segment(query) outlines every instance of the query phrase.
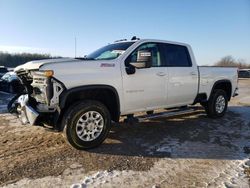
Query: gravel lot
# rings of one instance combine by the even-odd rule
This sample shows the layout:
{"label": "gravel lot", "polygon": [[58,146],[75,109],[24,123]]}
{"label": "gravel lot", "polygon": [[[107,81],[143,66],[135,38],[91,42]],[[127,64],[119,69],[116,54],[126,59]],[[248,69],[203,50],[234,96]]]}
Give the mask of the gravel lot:
{"label": "gravel lot", "polygon": [[87,151],[78,151],[70,147],[65,141],[61,134],[38,126],[21,125],[15,116],[6,113],[6,105],[11,96],[0,92],[0,186],[5,187],[116,187],[240,187],[249,187],[249,181],[247,177],[250,173],[249,167],[250,147],[250,79],[243,79],[239,81],[240,95],[232,100],[226,116],[220,119],[210,119],[206,117],[202,108],[194,113],[172,118],[164,118],[131,125],[123,123],[114,126],[107,140],[100,147]]}

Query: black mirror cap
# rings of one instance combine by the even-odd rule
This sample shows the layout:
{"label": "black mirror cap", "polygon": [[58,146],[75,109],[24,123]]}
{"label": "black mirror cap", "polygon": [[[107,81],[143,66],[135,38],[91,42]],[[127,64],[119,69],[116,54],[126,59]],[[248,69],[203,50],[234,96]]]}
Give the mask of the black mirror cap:
{"label": "black mirror cap", "polygon": [[133,74],[135,74],[136,70],[136,68],[135,67],[131,65],[132,66],[126,67],[126,72],[128,75]]}

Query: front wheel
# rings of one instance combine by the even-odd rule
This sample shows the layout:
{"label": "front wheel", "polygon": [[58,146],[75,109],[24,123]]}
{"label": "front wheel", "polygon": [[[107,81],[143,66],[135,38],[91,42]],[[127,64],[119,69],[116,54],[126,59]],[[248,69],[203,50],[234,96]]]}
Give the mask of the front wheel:
{"label": "front wheel", "polygon": [[215,89],[211,95],[210,99],[206,103],[202,103],[202,106],[204,106],[206,112],[209,117],[216,118],[224,116],[225,113],[227,109],[228,103],[228,99],[227,95],[225,91],[220,89]]}
{"label": "front wheel", "polygon": [[98,146],[104,141],[108,134],[110,130],[111,126],[111,121],[110,114],[107,108],[101,103],[97,101],[87,100],[78,103],[70,107],[68,111],[65,115],[66,115],[63,122],[65,125],[64,129],[64,133],[66,136],[69,143],[75,148],[80,150],[93,148]]}

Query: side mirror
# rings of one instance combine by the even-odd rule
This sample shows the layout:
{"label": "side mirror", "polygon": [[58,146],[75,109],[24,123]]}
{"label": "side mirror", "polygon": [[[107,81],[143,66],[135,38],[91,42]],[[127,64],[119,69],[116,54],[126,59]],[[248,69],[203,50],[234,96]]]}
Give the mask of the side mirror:
{"label": "side mirror", "polygon": [[152,65],[152,55],[150,51],[142,50],[140,51],[138,51],[137,56],[137,60],[136,62],[132,62],[130,63],[133,67],[138,68],[150,68]]}

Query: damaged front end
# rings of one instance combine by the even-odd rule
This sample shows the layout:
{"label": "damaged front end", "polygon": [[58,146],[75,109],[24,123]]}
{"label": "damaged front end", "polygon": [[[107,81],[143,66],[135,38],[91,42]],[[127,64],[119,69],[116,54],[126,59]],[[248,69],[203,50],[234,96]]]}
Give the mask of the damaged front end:
{"label": "damaged front end", "polygon": [[10,102],[8,106],[9,111],[13,113],[17,113],[17,114],[23,124],[27,124],[28,123],[32,125],[39,123],[38,120],[47,121],[46,123],[52,124],[55,123],[55,117],[59,116],[60,112],[59,101],[59,96],[65,89],[64,85],[57,80],[53,76],[53,71],[49,70],[47,71],[38,71],[30,70],[28,71],[17,71],[16,73],[22,82],[25,87],[25,91],[19,94],[14,98]]}

